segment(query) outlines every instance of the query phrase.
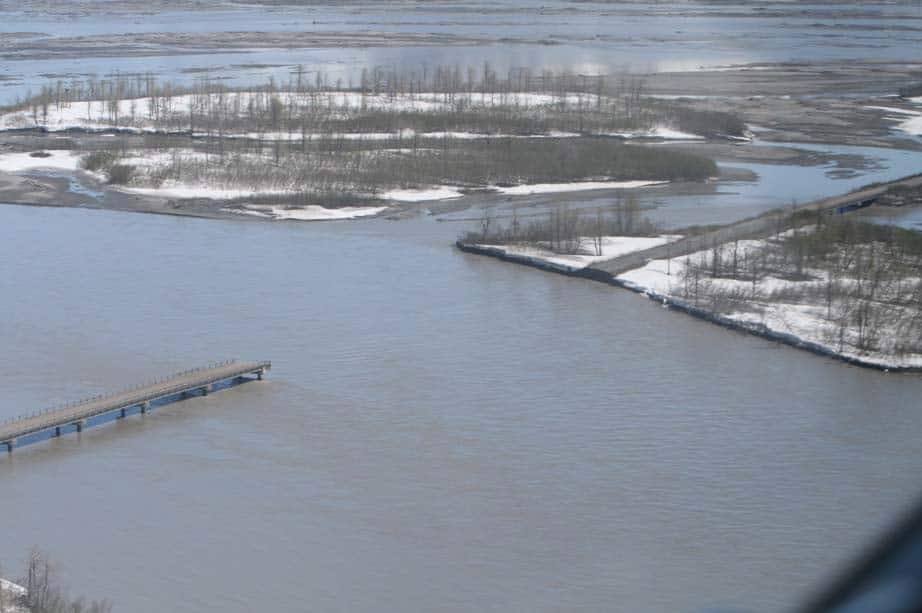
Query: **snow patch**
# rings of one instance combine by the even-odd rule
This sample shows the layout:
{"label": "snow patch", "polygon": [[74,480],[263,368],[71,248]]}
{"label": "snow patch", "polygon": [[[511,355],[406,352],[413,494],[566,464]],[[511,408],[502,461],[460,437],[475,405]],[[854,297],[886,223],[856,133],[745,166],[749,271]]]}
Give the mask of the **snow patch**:
{"label": "snow patch", "polygon": [[[6,599],[15,599],[26,595],[27,592],[25,587],[4,579],[0,578],[0,590],[2,590]],[[9,604],[0,609],[0,613],[28,613],[27,608]]]}
{"label": "snow patch", "polygon": [[[590,94],[570,93],[560,95],[518,92],[506,93],[459,93],[450,95],[441,93],[377,94],[346,91],[318,92],[286,92],[242,91],[201,95],[185,94],[167,97],[124,99],[115,104],[107,100],[93,100],[49,105],[0,114],[0,129],[44,128],[50,131],[60,131],[75,128],[94,130],[118,129],[141,132],[154,130],[157,125],[169,124],[176,133],[188,130],[191,115],[203,113],[221,104],[224,108],[236,108],[241,116],[252,102],[264,108],[272,97],[277,97],[287,104],[291,102],[301,108],[345,113],[366,110],[380,110],[394,112],[434,112],[476,107],[496,107],[535,108],[578,105],[589,106],[596,104],[596,96]],[[284,133],[285,137],[295,138],[290,133]]]}
{"label": "snow patch", "polygon": [[606,236],[601,238],[601,255],[597,255],[596,246],[592,237],[582,237],[578,254],[560,254],[545,248],[522,244],[496,245],[483,244],[477,246],[501,252],[506,255],[548,264],[567,271],[576,271],[598,262],[607,260],[627,254],[652,248],[681,239],[682,235],[661,235],[652,237]]}
{"label": "snow patch", "polygon": [[389,207],[354,207],[328,208],[317,205],[310,205],[299,207],[292,207],[261,205],[247,205],[241,209],[221,209],[228,212],[281,220],[319,221],[330,220],[351,219],[376,215],[387,209]]}
{"label": "snow patch", "polygon": [[[815,303],[771,301],[749,301],[754,310],[719,314],[731,320],[764,329],[776,334],[789,336],[822,348],[830,352],[888,368],[907,367],[922,367],[922,355],[910,355],[899,357],[881,352],[860,352],[848,344],[843,349],[829,339],[836,337],[836,324],[826,319],[826,308],[820,299]],[[675,258],[651,260],[644,266],[616,276],[625,285],[657,299],[665,297],[681,302],[688,300],[684,296],[684,271],[687,263],[701,260],[710,249]],[[706,277],[703,281],[713,291],[745,293],[752,283],[748,280]],[[803,287],[805,282],[769,277],[759,281],[760,292],[766,295]],[[737,246],[740,255],[756,252],[767,244],[767,240],[740,240]],[[820,279],[812,283],[825,283],[820,270],[811,272]]]}
{"label": "snow patch", "polygon": [[496,186],[491,188],[506,195],[526,195],[552,193],[609,189],[630,189],[665,184],[669,181],[589,181],[587,182],[547,183],[542,184],[520,185],[509,187]]}
{"label": "snow patch", "polygon": [[[896,128],[911,135],[922,136],[922,110],[883,106],[867,106],[864,108],[882,111],[897,115],[884,117],[889,120],[899,122]],[[916,106],[922,105],[922,97],[910,98],[909,101]]]}
{"label": "snow patch", "polygon": [[115,189],[123,192],[143,195],[182,199],[193,199],[198,198],[218,200],[229,200],[269,195],[290,195],[298,192],[294,190],[284,189],[224,189],[207,186],[174,182],[165,182],[161,187],[145,187],[119,186]]}
{"label": "snow patch", "polygon": [[424,189],[396,189],[385,192],[381,195],[386,199],[404,202],[417,202],[452,199],[458,198],[464,195],[457,188],[448,186],[443,186]]}
{"label": "snow patch", "polygon": [[652,138],[668,140],[677,140],[681,141],[690,140],[705,140],[705,137],[699,135],[681,131],[665,126],[660,125],[644,131],[624,132],[613,132],[607,133],[604,135],[618,137],[628,139],[635,139]]}
{"label": "snow patch", "polygon": [[918,136],[922,136],[922,113],[919,113],[918,115],[899,124],[898,128],[910,134]]}
{"label": "snow patch", "polygon": [[49,155],[42,157],[34,157],[29,153],[8,153],[0,154],[0,171],[15,173],[39,170],[57,170],[74,171],[78,170],[81,156],[69,151],[52,150],[42,153]]}
{"label": "snow patch", "polygon": [[901,108],[880,106],[865,106],[864,108],[892,113],[914,115],[918,113],[915,111]]}

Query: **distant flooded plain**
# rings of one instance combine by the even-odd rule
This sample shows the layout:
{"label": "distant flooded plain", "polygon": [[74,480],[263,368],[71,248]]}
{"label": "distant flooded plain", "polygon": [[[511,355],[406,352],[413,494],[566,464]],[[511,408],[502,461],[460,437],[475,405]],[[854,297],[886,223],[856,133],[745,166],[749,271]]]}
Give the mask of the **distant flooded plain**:
{"label": "distant flooded plain", "polygon": [[116,3],[85,0],[74,2],[30,2],[5,8],[0,27],[0,104],[57,80],[152,73],[162,79],[192,82],[203,75],[233,85],[248,85],[272,77],[286,82],[295,64],[326,73],[332,79],[358,82],[362,69],[377,66],[407,70],[446,65],[481,67],[485,61],[502,73],[514,68],[565,70],[587,74],[630,72],[645,73],[721,70],[748,64],[790,62],[796,72],[799,63],[913,62],[922,46],[922,8],[911,0],[883,4],[774,2],[764,6],[718,2],[592,2],[507,0],[503,2],[437,2],[413,5],[373,2],[289,4],[272,2],[150,3],[131,0]]}

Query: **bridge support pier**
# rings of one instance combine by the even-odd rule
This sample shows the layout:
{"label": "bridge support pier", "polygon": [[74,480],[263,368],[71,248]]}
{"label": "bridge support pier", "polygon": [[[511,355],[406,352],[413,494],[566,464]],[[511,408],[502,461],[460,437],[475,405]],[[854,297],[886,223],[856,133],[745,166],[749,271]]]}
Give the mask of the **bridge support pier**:
{"label": "bridge support pier", "polygon": [[127,413],[126,414],[127,409],[125,408],[121,408],[119,414],[119,419],[123,419],[126,417]]}
{"label": "bridge support pier", "polygon": [[7,448],[7,452],[11,454],[16,444],[16,439],[12,439],[4,442],[3,444],[5,444]]}
{"label": "bridge support pier", "polygon": [[150,408],[150,403],[151,402],[147,401],[140,404],[140,410],[141,414],[145,414]]}
{"label": "bridge support pier", "polygon": [[257,379],[259,380],[263,380],[264,374],[264,369],[259,369],[256,374],[257,374]]}
{"label": "bridge support pier", "polygon": [[75,421],[74,425],[76,428],[77,433],[81,433],[86,422],[85,420],[80,420],[76,422]]}
{"label": "bridge support pier", "polygon": [[60,426],[56,426],[55,428],[55,432],[54,436],[56,437],[60,437],[61,435],[61,428]]}
{"label": "bridge support pier", "polygon": [[211,384],[207,385],[206,385],[201,388],[202,395],[207,396],[212,390],[212,385]]}

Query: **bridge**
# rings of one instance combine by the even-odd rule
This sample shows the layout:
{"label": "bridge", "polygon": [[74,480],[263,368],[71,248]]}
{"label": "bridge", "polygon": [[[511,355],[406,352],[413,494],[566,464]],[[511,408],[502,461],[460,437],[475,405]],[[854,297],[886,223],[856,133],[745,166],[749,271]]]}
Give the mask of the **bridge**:
{"label": "bridge", "polygon": [[44,433],[59,437],[65,431],[81,432],[85,427],[106,421],[106,417],[124,418],[131,412],[143,414],[150,410],[153,403],[164,404],[175,401],[196,393],[206,395],[222,384],[246,381],[255,378],[261,380],[271,367],[271,361],[248,362],[226,361],[186,371],[109,395],[100,395],[28,415],[10,419],[0,424],[0,445],[5,445],[9,453],[25,438],[25,443],[39,441]]}

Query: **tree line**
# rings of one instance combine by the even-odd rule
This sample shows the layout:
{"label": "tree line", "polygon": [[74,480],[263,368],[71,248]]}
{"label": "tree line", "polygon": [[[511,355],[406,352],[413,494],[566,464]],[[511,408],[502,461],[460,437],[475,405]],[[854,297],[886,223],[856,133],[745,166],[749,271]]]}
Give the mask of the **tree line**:
{"label": "tree line", "polygon": [[610,180],[704,180],[717,174],[716,164],[710,159],[682,151],[623,144],[615,140],[602,138],[519,139],[515,138],[477,139],[443,138],[398,137],[361,144],[343,139],[311,141],[306,148],[299,143],[276,142],[262,147],[249,141],[231,142],[218,149],[214,143],[205,143],[196,151],[167,147],[160,161],[137,166],[125,161],[128,151],[107,150],[88,153],[81,163],[88,170],[107,172],[110,182],[157,186],[170,182],[259,191],[318,192],[351,192],[373,196],[389,189],[449,185],[471,188],[545,182],[565,182],[590,178]]}
{"label": "tree line", "polygon": [[[359,82],[334,80],[319,72],[312,78],[299,66],[284,84],[271,79],[261,86],[233,89],[220,81],[203,76],[190,85],[158,80],[153,74],[60,82],[42,87],[39,93],[16,102],[10,109],[24,111],[40,126],[48,120],[51,110],[76,109],[87,121],[103,122],[115,128],[151,125],[157,130],[207,134],[214,137],[241,133],[294,135],[368,130],[381,131],[404,129],[524,133],[563,130],[587,134],[647,129],[661,124],[707,136],[743,135],[746,125],[732,113],[695,109],[680,101],[661,100],[646,95],[642,78],[578,75],[568,71],[539,71],[512,69],[501,76],[487,63],[480,67],[441,66],[434,69],[365,69]],[[438,106],[422,112],[405,105],[386,105],[399,99],[404,102],[425,100]],[[531,105],[523,94],[540,94],[549,104]],[[357,95],[357,104],[344,105],[344,92]]]}
{"label": "tree line", "polygon": [[[749,310],[761,303],[799,303],[819,306],[827,325],[827,340],[841,350],[851,347],[863,352],[884,351],[899,355],[922,354],[922,254],[922,234],[893,226],[870,223],[847,217],[812,213],[793,217],[789,229],[755,249],[749,249],[737,242],[716,246],[695,256],[688,256],[679,279],[679,293],[688,300],[718,312]],[[715,282],[721,278],[741,282],[729,285]],[[779,287],[772,279],[792,281]]]}
{"label": "tree line", "polygon": [[589,210],[574,208],[564,205],[554,207],[545,213],[520,217],[517,208],[505,219],[498,218],[492,208],[485,207],[478,222],[478,228],[467,232],[458,239],[468,244],[506,245],[520,245],[544,250],[560,254],[589,254],[599,256],[603,255],[603,238],[615,236],[651,236],[661,233],[662,227],[644,215],[644,208],[632,193],[626,196],[620,195],[610,205]]}

